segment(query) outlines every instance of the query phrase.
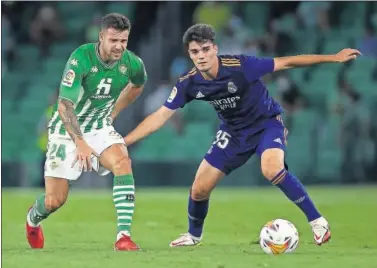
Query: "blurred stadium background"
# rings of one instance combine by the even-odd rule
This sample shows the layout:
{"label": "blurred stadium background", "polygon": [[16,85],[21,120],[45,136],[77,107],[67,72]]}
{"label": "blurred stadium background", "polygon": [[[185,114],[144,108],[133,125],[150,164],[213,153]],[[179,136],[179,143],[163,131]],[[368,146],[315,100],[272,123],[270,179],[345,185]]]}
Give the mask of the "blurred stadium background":
{"label": "blurred stadium background", "polygon": [[[121,114],[115,123],[116,129],[123,135],[129,132],[146,116],[157,109],[167,98],[177,77],[191,66],[181,42],[183,32],[193,23],[210,23],[217,29],[220,54],[243,54],[261,56],[278,56],[315,53],[333,54],[344,48],[351,47],[360,49],[364,56],[348,64],[331,64],[292,70],[267,76],[264,80],[273,96],[281,102],[286,110],[285,121],[289,130],[287,159],[290,169],[306,184],[326,183],[337,184],[377,182],[377,122],[373,117],[377,110],[377,37],[374,30],[377,26],[377,2],[95,2],[26,2],[6,1],[1,3],[2,9],[2,186],[34,187],[43,185],[43,167],[46,141],[46,126],[52,106],[56,100],[57,91],[64,66],[71,52],[82,43],[98,41],[99,17],[111,12],[118,12],[128,16],[133,24],[128,48],[144,60],[149,78],[144,93],[135,103]],[[214,137],[218,120],[210,105],[200,102],[193,102],[178,113],[163,129],[135,145],[129,148],[134,167],[137,186],[185,186],[191,184],[197,167]],[[220,184],[231,186],[253,186],[267,184],[260,175],[259,161],[256,157]],[[105,180],[94,173],[83,174],[74,187],[91,188],[106,188],[112,186],[112,179]]]}

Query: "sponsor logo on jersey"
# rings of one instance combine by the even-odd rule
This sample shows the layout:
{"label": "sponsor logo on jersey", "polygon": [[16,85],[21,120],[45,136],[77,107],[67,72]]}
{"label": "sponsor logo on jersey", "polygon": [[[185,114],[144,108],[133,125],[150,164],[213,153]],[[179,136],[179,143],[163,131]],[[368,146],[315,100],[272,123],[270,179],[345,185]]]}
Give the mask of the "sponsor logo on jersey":
{"label": "sponsor logo on jersey", "polygon": [[96,93],[89,98],[100,100],[105,99],[111,99],[112,97],[110,94],[111,88],[112,78],[102,78],[98,85]]}
{"label": "sponsor logo on jersey", "polygon": [[89,98],[94,99],[101,100],[106,99],[110,99],[113,97],[110,95],[94,95]]}
{"label": "sponsor logo on jersey", "polygon": [[175,86],[172,90],[170,95],[167,101],[167,102],[171,103],[173,101],[177,94],[177,89]]}
{"label": "sponsor logo on jersey", "polygon": [[75,72],[71,69],[69,69],[66,73],[62,81],[62,85],[69,87],[71,87],[75,78]]}
{"label": "sponsor logo on jersey", "polygon": [[119,66],[119,70],[122,74],[126,74],[127,70],[127,69],[126,65],[122,64]]}
{"label": "sponsor logo on jersey", "polygon": [[78,61],[76,59],[72,59],[70,62],[70,64],[74,66],[78,66]]}
{"label": "sponsor logo on jersey", "polygon": [[225,110],[231,108],[235,108],[237,105],[237,101],[241,99],[240,96],[235,96],[233,97],[229,97],[224,99],[209,101],[210,104],[213,105],[214,108],[217,109]]}
{"label": "sponsor logo on jersey", "polygon": [[228,91],[231,93],[235,93],[238,89],[236,85],[232,82],[230,82],[232,81],[228,82]]}

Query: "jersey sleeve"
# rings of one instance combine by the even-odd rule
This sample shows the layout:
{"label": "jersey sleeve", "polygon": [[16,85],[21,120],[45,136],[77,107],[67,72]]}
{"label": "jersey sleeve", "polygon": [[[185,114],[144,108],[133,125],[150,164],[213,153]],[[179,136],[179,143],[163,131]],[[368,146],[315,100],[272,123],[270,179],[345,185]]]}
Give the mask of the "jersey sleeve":
{"label": "jersey sleeve", "polygon": [[84,52],[78,47],[71,55],[66,64],[60,85],[59,98],[71,100],[75,104],[76,104],[82,85],[82,80],[85,74],[85,64],[83,59],[84,57]]}
{"label": "jersey sleeve", "polygon": [[269,73],[272,73],[274,69],[274,59],[272,58],[263,58],[252,56],[246,56],[243,55],[239,58],[241,58],[241,62],[243,69],[243,71],[245,75],[249,81],[250,82],[254,81],[260,78]]}
{"label": "jersey sleeve", "polygon": [[131,83],[137,86],[141,86],[145,84],[147,80],[147,74],[145,68],[145,66],[143,62],[139,57],[135,57],[131,62],[130,79]]}
{"label": "jersey sleeve", "polygon": [[179,108],[183,108],[184,107],[186,103],[190,102],[192,99],[188,96],[186,87],[181,83],[179,82],[178,81],[172,90],[170,95],[166,101],[164,105],[166,107],[170,109],[175,110]]}

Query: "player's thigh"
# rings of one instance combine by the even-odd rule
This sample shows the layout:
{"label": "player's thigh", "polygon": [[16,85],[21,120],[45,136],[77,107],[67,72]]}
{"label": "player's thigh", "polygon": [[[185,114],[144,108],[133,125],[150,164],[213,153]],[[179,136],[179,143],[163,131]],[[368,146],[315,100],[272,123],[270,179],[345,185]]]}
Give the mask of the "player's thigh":
{"label": "player's thigh", "polygon": [[50,178],[59,178],[69,180],[77,180],[81,174],[78,163],[77,163],[72,168],[72,164],[75,159],[76,155],[76,147],[71,139],[59,136],[50,136],[47,148],[44,176]]}
{"label": "player's thigh", "polygon": [[115,176],[119,175],[128,174],[132,173],[131,161],[129,157],[128,151],[125,144],[121,144],[117,143],[119,144],[114,144],[109,147],[102,152],[99,159],[100,163],[104,168],[109,170],[114,173]]}
{"label": "player's thigh", "polygon": [[97,163],[93,163],[94,168],[101,176],[106,175],[110,173],[110,171],[114,173],[114,175],[122,175],[127,174],[131,172],[131,167],[130,160],[128,156],[128,152],[124,141],[122,136],[111,126],[108,126],[104,128],[97,130],[90,134],[87,138],[87,142],[100,157],[97,159]]}
{"label": "player's thigh", "polygon": [[229,175],[230,173],[246,163],[250,157],[254,154],[256,146],[252,144],[238,139],[232,134],[220,129],[217,133],[216,137],[210,148],[206,154],[204,158],[210,165],[216,168],[224,173],[224,174]]}
{"label": "player's thigh", "polygon": [[266,178],[270,180],[274,178],[285,166],[285,161],[286,139],[287,131],[284,126],[276,126],[274,127],[268,128],[262,133],[259,144],[257,149],[257,153],[261,156],[261,167],[262,173]]}
{"label": "player's thigh", "polygon": [[69,188],[69,182],[67,179],[52,177],[47,177],[49,176],[45,177],[45,202],[46,208],[50,211],[56,210],[58,208],[63,205],[66,201],[68,196]]}

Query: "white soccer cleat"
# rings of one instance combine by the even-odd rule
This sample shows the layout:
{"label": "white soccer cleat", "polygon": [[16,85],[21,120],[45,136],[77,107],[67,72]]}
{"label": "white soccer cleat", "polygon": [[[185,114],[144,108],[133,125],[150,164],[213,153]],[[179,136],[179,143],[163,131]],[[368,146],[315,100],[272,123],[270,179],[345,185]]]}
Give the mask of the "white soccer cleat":
{"label": "white soccer cleat", "polygon": [[314,237],[315,242],[317,245],[321,245],[329,241],[331,237],[331,234],[329,224],[325,218],[321,217],[311,222],[310,223]]}
{"label": "white soccer cleat", "polygon": [[181,234],[180,237],[175,240],[171,242],[169,246],[172,247],[192,246],[199,245],[201,242],[202,237],[198,238],[193,236],[189,233],[183,233],[185,234]]}

